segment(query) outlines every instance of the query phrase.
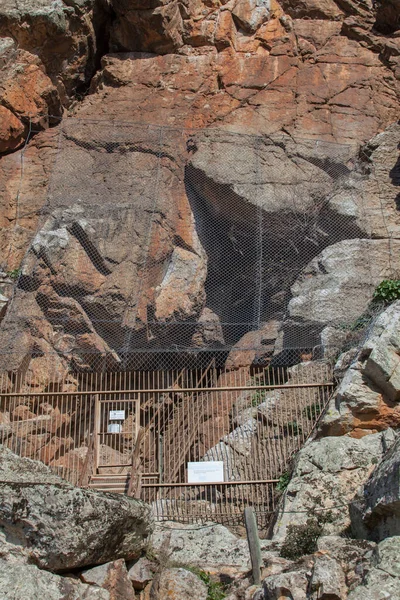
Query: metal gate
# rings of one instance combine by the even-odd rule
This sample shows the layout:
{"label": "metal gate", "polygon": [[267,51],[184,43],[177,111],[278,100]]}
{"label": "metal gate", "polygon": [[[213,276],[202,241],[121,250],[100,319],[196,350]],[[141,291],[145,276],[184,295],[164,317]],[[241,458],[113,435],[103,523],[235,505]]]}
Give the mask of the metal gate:
{"label": "metal gate", "polygon": [[104,374],[82,373],[71,376],[77,391],[32,392],[32,386],[16,378],[12,390],[2,391],[0,398],[0,442],[18,454],[43,461],[60,475],[73,483],[107,491],[128,493],[151,503],[157,518],[190,521],[211,520],[234,524],[240,522],[245,506],[252,506],[258,514],[260,525],[265,525],[275,508],[277,484],[290,467],[293,457],[313,431],[328,401],[332,390],[331,369],[325,361],[314,361],[287,368],[238,369],[234,371],[220,371],[212,361],[206,369],[194,369],[120,372]]}

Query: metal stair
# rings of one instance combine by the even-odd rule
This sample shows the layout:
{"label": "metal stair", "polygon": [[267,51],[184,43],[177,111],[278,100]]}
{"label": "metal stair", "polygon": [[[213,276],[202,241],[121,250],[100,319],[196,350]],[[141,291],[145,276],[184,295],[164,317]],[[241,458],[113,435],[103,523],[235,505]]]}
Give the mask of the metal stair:
{"label": "metal stair", "polygon": [[125,473],[126,474],[100,474],[92,475],[88,486],[90,489],[94,489],[99,491],[126,494],[128,490],[130,475]]}

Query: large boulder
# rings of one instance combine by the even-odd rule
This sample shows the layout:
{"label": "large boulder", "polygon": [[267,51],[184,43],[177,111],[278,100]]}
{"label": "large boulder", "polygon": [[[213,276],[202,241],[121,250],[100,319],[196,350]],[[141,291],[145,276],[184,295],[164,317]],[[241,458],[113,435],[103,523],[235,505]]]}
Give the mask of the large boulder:
{"label": "large boulder", "polygon": [[120,558],[132,559],[139,556],[146,544],[152,529],[152,519],[149,506],[144,503],[125,496],[97,492],[74,487],[55,475],[43,464],[27,459],[22,459],[0,446],[0,460],[2,468],[2,481],[0,485],[0,525],[6,536],[6,540],[29,551],[31,561],[42,568],[54,571],[62,571],[85,566],[103,563]]}
{"label": "large boulder", "polygon": [[387,450],[395,442],[395,434],[391,429],[381,433],[368,435],[358,440],[346,436],[336,437],[328,437],[306,443],[298,454],[293,476],[287,488],[282,506],[279,511],[274,531],[274,539],[279,540],[285,538],[287,526],[305,524],[310,517],[319,519],[324,523],[325,531],[335,535],[342,532],[351,525],[348,504],[352,499],[360,486],[368,477]]}
{"label": "large boulder", "polygon": [[358,537],[367,538],[378,541],[390,536],[400,535],[400,485],[399,481],[400,465],[400,439],[398,439],[364,485],[360,489],[357,495],[350,505],[350,511],[353,533]]}
{"label": "large boulder", "polygon": [[400,344],[400,301],[397,301],[381,313],[369,329],[368,334],[357,354],[344,376],[332,399],[322,424],[322,434],[327,435],[342,435],[347,432],[354,437],[360,437],[365,434],[383,430],[389,427],[398,427],[400,423],[400,360],[399,356]]}
{"label": "large boulder", "polygon": [[[204,527],[188,524],[184,526],[178,523],[170,522],[164,522],[156,525],[152,538],[152,546],[156,555],[165,559],[165,555],[175,562],[181,564],[187,564],[214,575],[229,577],[233,577],[247,573],[251,567],[249,549],[247,540],[236,535],[223,525],[209,523]],[[260,539],[263,561],[274,560],[279,552],[278,544],[269,540]]]}

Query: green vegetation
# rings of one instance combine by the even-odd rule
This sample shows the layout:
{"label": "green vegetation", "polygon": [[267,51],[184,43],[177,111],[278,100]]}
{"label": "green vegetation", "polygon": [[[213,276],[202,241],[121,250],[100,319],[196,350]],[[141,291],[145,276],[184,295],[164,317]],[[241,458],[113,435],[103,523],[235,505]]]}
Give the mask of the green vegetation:
{"label": "green vegetation", "polygon": [[302,556],[314,553],[317,549],[317,541],[323,531],[323,526],[328,523],[332,523],[334,518],[331,510],[321,513],[316,517],[312,517],[308,518],[306,523],[301,525],[289,525],[287,529],[286,537],[281,549],[280,555],[284,558],[291,560],[296,560]]}
{"label": "green vegetation", "polygon": [[311,405],[307,406],[303,409],[303,415],[309,419],[311,420],[315,420],[321,413],[321,409],[320,405],[316,402]]}
{"label": "green vegetation", "polygon": [[294,420],[283,425],[283,429],[285,434],[287,435],[296,436],[301,435],[302,431],[302,425],[298,424],[296,420]]}
{"label": "green vegetation", "polygon": [[317,519],[309,518],[305,524],[301,525],[288,525],[286,537],[281,549],[280,556],[289,560],[296,560],[304,555],[314,553],[317,549],[317,541],[322,532],[322,526]]}
{"label": "green vegetation", "polygon": [[251,406],[254,407],[258,406],[260,404],[265,400],[266,392],[265,390],[257,390],[251,397]]}
{"label": "green vegetation", "polygon": [[15,281],[16,280],[17,280],[21,272],[21,269],[18,268],[7,272],[7,276],[11,279]]}
{"label": "green vegetation", "polygon": [[400,280],[395,280],[390,279],[384,280],[376,287],[373,296],[375,302],[381,302],[385,304],[389,304],[400,298]]}
{"label": "green vegetation", "polygon": [[223,600],[226,596],[223,585],[219,582],[213,581],[208,573],[196,567],[185,565],[178,565],[182,568],[186,569],[194,574],[207,586],[208,590],[207,600]]}
{"label": "green vegetation", "polygon": [[281,492],[285,491],[290,481],[291,477],[291,473],[289,471],[285,471],[279,478],[276,489]]}

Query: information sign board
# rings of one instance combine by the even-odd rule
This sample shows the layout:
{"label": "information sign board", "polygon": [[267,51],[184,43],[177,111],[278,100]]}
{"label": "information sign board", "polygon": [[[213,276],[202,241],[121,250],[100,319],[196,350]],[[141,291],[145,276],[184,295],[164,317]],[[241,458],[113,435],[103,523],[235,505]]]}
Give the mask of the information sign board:
{"label": "information sign board", "polygon": [[223,461],[206,461],[202,462],[188,462],[188,483],[203,483],[224,482],[224,465]]}

